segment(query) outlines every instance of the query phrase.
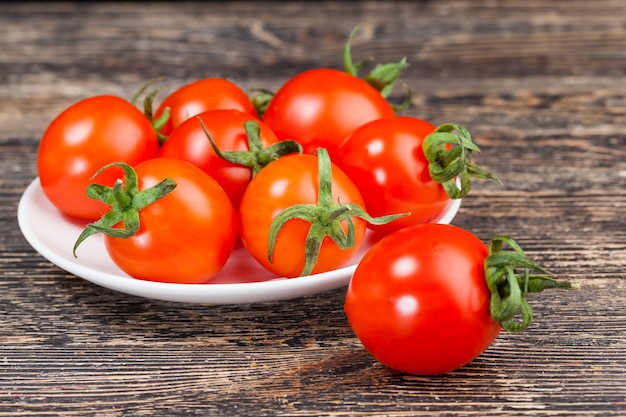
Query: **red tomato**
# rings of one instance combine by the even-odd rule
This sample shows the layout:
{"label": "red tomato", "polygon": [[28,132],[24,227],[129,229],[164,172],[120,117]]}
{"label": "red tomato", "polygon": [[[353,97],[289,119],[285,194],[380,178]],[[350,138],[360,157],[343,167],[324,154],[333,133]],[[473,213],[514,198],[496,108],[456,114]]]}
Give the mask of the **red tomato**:
{"label": "red tomato", "polygon": [[350,325],[366,349],[381,363],[393,369],[412,374],[437,374],[449,372],[470,362],[490,346],[501,330],[501,325],[490,316],[490,293],[485,280],[484,264],[489,249],[474,235],[456,226],[437,224],[422,224],[405,228],[386,236],[368,251],[358,266],[349,285],[345,302],[345,309]]}
{"label": "red tomato", "polygon": [[[144,280],[175,283],[203,283],[208,281],[224,266],[232,251],[237,238],[237,224],[235,211],[227,195],[215,180],[195,166],[184,161],[166,158],[155,158],[139,164],[135,167],[139,192],[149,189],[166,178],[173,180],[177,185],[171,192],[139,210],[140,225],[138,231],[132,236],[123,238],[110,236],[105,233],[105,247],[111,258],[118,267],[132,277]],[[115,227],[119,229],[122,225],[118,223]]]}
{"label": "red tomato", "polygon": [[[273,261],[268,260],[270,228],[274,219],[285,210],[293,206],[304,204],[314,205],[318,202],[319,182],[318,157],[306,154],[287,155],[264,167],[250,183],[242,198],[239,213],[239,231],[243,244],[254,258],[263,266],[279,276],[296,277],[303,273],[305,266],[305,243],[312,224],[299,218],[288,220],[278,234],[273,254]],[[344,250],[328,237],[323,238],[317,261],[311,273],[321,273],[341,267],[352,257],[361,244],[366,230],[366,222],[360,218],[353,217],[354,231],[354,246]],[[334,165],[331,165],[332,175],[332,201],[362,206],[363,202],[358,190],[346,175]],[[345,233],[348,230],[344,219],[340,224]]]}
{"label": "red tomato", "polygon": [[424,138],[435,131],[436,127],[426,121],[406,116],[395,117],[376,120],[365,124],[353,131],[339,147],[338,156],[335,161],[352,180],[359,189],[365,201],[365,208],[370,215],[377,216],[410,212],[410,215],[383,225],[370,225],[375,230],[386,233],[417,223],[436,222],[442,215],[450,199],[442,185],[431,178],[429,171],[429,164],[422,149]]}
{"label": "red tomato", "polygon": [[246,93],[237,85],[231,81],[223,78],[214,77],[197,80],[181,87],[173,92],[162,101],[155,113],[154,118],[158,119],[163,113],[166,107],[170,109],[170,118],[160,131],[167,136],[179,125],[186,120],[203,112],[216,109],[234,109],[257,117],[257,112]]}
{"label": "red tomato", "polygon": [[[37,159],[38,174],[43,191],[49,200],[65,215],[82,219],[93,220],[97,219],[107,210],[107,206],[101,202],[89,199],[85,194],[85,190],[90,182],[90,178],[103,166],[112,162],[119,161],[132,165],[157,156],[159,151],[159,144],[152,125],[142,112],[128,101],[116,96],[102,95],[85,99],[75,103],[57,116],[47,128],[40,142]],[[112,185],[116,177],[120,174],[120,170],[112,169],[98,177],[97,182],[106,185]]]}
{"label": "red tomato", "polygon": [[302,145],[305,153],[313,154],[318,147],[326,148],[333,161],[339,145],[354,129],[372,120],[394,116],[394,110],[380,92],[363,80],[340,70],[321,68],[301,72],[292,78],[279,89],[269,103],[263,115],[263,121],[275,132],[279,139],[294,139]]}
{"label": "red tomato", "polygon": [[[195,165],[213,177],[224,189],[229,196],[234,206],[238,208],[241,197],[252,177],[252,173],[249,167],[235,164],[227,161],[216,154],[200,123],[197,118],[191,118],[179,125],[169,136],[163,145],[161,151],[161,156],[185,160]],[[248,121],[256,121],[259,126],[260,140],[262,145],[266,147],[279,141],[273,131],[254,116],[235,110],[211,110],[198,115],[220,152],[233,151],[249,151],[248,138],[243,124]]]}

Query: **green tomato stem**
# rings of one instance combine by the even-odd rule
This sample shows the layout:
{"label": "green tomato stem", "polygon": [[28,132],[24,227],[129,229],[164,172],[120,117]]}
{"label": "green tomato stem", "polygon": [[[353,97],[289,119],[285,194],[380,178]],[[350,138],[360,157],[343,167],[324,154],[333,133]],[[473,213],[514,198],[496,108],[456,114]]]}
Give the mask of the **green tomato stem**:
{"label": "green tomato stem", "polygon": [[249,91],[248,96],[253,106],[256,110],[259,119],[262,119],[267,108],[275,93],[269,89],[261,88],[254,88]]}
{"label": "green tomato stem", "polygon": [[[155,97],[163,88],[151,91],[144,99],[143,104],[143,112],[152,125],[160,145],[164,143],[167,138],[167,136],[161,133],[162,127],[166,124],[170,117],[171,110],[168,108],[164,109],[163,114],[156,120],[154,120],[154,114],[153,105]],[[163,77],[157,77],[150,80],[143,85],[138,90],[133,96],[130,102],[136,106],[140,96],[146,91],[148,87],[154,83],[163,79]]]}
{"label": "green tomato stem", "polygon": [[[488,289],[491,293],[490,310],[492,318],[501,324],[506,331],[517,332],[527,329],[533,318],[532,309],[526,298],[528,293],[539,292],[549,288],[579,288],[578,284],[574,284],[567,282],[558,281],[552,278],[550,272],[541,267],[531,260],[527,258],[522,249],[516,241],[507,236],[497,236],[491,242],[489,248],[489,254],[484,263],[485,277]],[[504,248],[505,244],[511,248],[507,252]],[[517,315],[521,315],[521,319],[515,320]]]}
{"label": "green tomato stem", "polygon": [[221,158],[234,164],[249,167],[253,178],[257,175],[259,171],[272,162],[285,155],[297,153],[302,153],[302,147],[298,142],[291,140],[284,140],[273,144],[265,148],[261,141],[259,124],[254,121],[248,121],[244,122],[244,127],[248,140],[248,151],[224,151],[220,150],[208,131],[201,118],[197,117],[200,124],[215,153]]}
{"label": "green tomato stem", "polygon": [[[394,89],[403,71],[409,66],[405,56],[400,61],[391,63],[378,64],[362,79],[378,91],[384,98],[388,98]],[[351,48],[351,42],[361,25],[357,25],[352,30],[349,35],[348,39],[344,46],[344,51],[343,56],[345,72],[356,77],[363,66],[369,60],[363,60],[353,63]],[[412,98],[412,91],[407,85],[403,83],[407,90],[407,97],[398,105],[393,104],[391,105],[395,111],[400,111],[405,110],[410,106]]]}
{"label": "green tomato stem", "polygon": [[[425,138],[422,146],[424,154],[429,163],[429,172],[432,179],[441,184],[450,198],[457,199],[465,197],[469,192],[471,188],[470,178],[491,179],[501,183],[497,177],[472,162],[472,152],[480,152],[479,147],[474,143],[468,130],[458,124],[443,124]],[[460,178],[460,188],[457,184],[456,177]]]}
{"label": "green tomato stem", "polygon": [[[272,221],[268,236],[268,261],[273,263],[273,253],[279,233],[285,224],[292,219],[300,219],[310,223],[310,227],[305,242],[305,264],[300,276],[310,275],[317,262],[324,238],[327,236],[343,250],[354,247],[355,242],[353,216],[363,219],[369,223],[378,225],[388,223],[410,213],[404,213],[373,218],[358,204],[349,203],[343,204],[339,202],[334,203],[332,199],[332,166],[327,150],[321,147],[317,151],[319,185],[318,186],[318,198],[316,204],[298,204],[287,208],[280,212]],[[345,221],[347,225],[347,234],[341,224]]]}
{"label": "green tomato stem", "polygon": [[[125,175],[125,188],[122,180],[117,180],[112,188],[99,184],[90,184],[87,188],[87,196],[111,206],[111,209],[98,220],[87,225],[76,240],[73,249],[73,255],[77,258],[76,251],[80,244],[90,236],[100,232],[116,238],[127,238],[137,233],[140,227],[139,211],[162,198],[174,190],[176,184],[172,179],[168,178],[153,186],[142,191],[138,191],[138,181],[136,173],[130,165],[122,162],[114,162],[103,167],[95,173],[92,179],[108,168],[116,166],[122,168]],[[123,224],[124,228],[114,228],[119,223]]]}

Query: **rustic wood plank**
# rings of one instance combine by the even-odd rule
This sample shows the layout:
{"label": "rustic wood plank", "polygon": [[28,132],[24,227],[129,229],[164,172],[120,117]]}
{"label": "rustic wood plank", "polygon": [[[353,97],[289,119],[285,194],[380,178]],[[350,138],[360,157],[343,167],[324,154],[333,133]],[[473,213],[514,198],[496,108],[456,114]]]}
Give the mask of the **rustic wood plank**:
{"label": "rustic wood plank", "polygon": [[[551,2],[542,0],[490,2],[450,1],[343,2],[130,2],[52,3],[18,2],[0,4],[0,243],[0,416],[37,415],[112,416],[169,415],[345,416],[349,415],[564,416],[620,416],[626,414],[626,216],[626,2],[614,0]],[[531,297],[536,316],[530,330],[521,334],[502,334],[487,352],[469,365],[448,375],[432,377],[401,375],[378,364],[364,351],[350,330],[342,310],[344,289],[282,302],[227,306],[177,304],[134,297],[101,288],[62,271],[34,252],[19,232],[15,216],[20,195],[37,173],[35,164],[38,141],[51,118],[78,99],[106,92],[129,97],[145,80],[165,75],[166,92],[193,79],[209,75],[229,77],[243,86],[277,88],[295,72],[317,66],[341,67],[342,44],[355,24],[363,25],[352,45],[355,56],[390,62],[406,55],[411,65],[403,78],[414,92],[410,114],[438,123],[454,121],[469,128],[483,152],[475,159],[500,177],[504,185],[478,180],[454,222],[486,240],[498,234],[514,235],[531,256],[563,279],[581,282],[581,289]]]}

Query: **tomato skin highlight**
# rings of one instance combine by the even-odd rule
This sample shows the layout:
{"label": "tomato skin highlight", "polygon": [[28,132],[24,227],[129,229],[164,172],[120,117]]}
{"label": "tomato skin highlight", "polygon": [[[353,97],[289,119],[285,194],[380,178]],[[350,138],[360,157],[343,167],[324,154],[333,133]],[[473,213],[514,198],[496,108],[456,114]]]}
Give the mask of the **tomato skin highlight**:
{"label": "tomato skin highlight", "polygon": [[78,101],[59,114],[48,126],[41,139],[38,150],[37,163],[38,174],[44,194],[63,214],[75,218],[89,220],[97,220],[108,209],[105,204],[87,197],[85,191],[88,185],[93,182],[111,186],[121,171],[113,169],[98,177],[96,181],[89,180],[102,166],[112,162],[121,161],[133,166],[143,161],[157,156],[159,151],[159,143],[151,123],[143,113],[129,102],[117,96],[99,95]]}
{"label": "tomato skin highlight", "polygon": [[273,131],[256,117],[237,110],[222,109],[203,112],[198,115],[183,122],[170,134],[161,149],[160,156],[184,160],[193,164],[214,178],[224,189],[229,196],[233,204],[237,209],[242,196],[252,177],[251,169],[247,167],[228,162],[217,155],[211,145],[197,118],[201,119],[210,135],[220,151],[249,151],[248,140],[244,126],[245,121],[255,121],[259,124],[261,144],[266,147],[279,141]]}
{"label": "tomato skin highlight", "polygon": [[367,123],[358,128],[344,140],[339,148],[336,162],[358,187],[365,201],[365,208],[371,216],[379,216],[400,213],[410,213],[410,216],[404,217],[383,225],[369,225],[372,229],[385,234],[414,224],[435,222],[442,216],[450,199],[442,185],[431,178],[428,167],[428,162],[422,150],[424,138],[435,131],[436,127],[427,121],[407,116],[396,116]]}
{"label": "tomato skin highlight", "polygon": [[144,280],[175,283],[205,283],[221,270],[232,252],[237,238],[237,224],[236,215],[229,198],[216,181],[198,168],[188,162],[166,158],[155,158],[135,166],[140,191],[156,184],[168,176],[178,184],[172,192],[141,210],[140,217],[141,224],[138,233],[128,238],[116,238],[104,235],[105,247],[111,258],[118,267],[134,278]]}
{"label": "tomato skin highlight", "polygon": [[[243,196],[239,210],[239,230],[242,242],[248,251],[262,266],[279,276],[291,278],[299,276],[303,270],[305,262],[305,241],[311,223],[299,219],[289,220],[278,234],[272,263],[268,259],[268,239],[270,226],[274,218],[282,211],[296,204],[316,204],[318,196],[318,162],[316,156],[305,154],[293,154],[281,158],[264,167],[251,182]],[[366,230],[366,222],[359,218],[353,218],[355,230],[355,242],[352,248],[344,250],[340,248],[328,237],[324,238],[317,262],[311,273],[315,274],[332,270],[342,266],[352,257],[361,244]],[[333,202],[339,200],[344,204],[351,202],[359,205],[363,203],[360,193],[351,181],[336,165],[332,165]]]}
{"label": "tomato skin highlight", "polygon": [[196,80],[180,87],[165,98],[156,110],[154,117],[158,119],[163,113],[166,108],[170,108],[170,117],[161,130],[163,134],[168,135],[178,126],[186,120],[206,111],[221,109],[235,109],[256,117],[257,112],[246,93],[235,83],[227,79],[215,77]]}
{"label": "tomato skin highlight", "polygon": [[293,139],[302,145],[305,153],[314,154],[318,147],[326,148],[333,162],[339,145],[354,129],[371,120],[395,116],[394,110],[384,97],[374,88],[361,79],[339,70],[326,68],[317,68],[299,73],[286,82],[275,94],[264,113],[262,120],[274,131],[280,140]]}
{"label": "tomato skin highlight", "polygon": [[367,351],[380,362],[390,368],[409,374],[440,374],[449,372],[468,364],[490,346],[502,328],[490,315],[490,294],[485,281],[484,262],[489,250],[476,236],[457,226],[438,224],[420,224],[396,231],[376,243],[366,254],[358,266],[348,287],[344,309],[351,327]]}

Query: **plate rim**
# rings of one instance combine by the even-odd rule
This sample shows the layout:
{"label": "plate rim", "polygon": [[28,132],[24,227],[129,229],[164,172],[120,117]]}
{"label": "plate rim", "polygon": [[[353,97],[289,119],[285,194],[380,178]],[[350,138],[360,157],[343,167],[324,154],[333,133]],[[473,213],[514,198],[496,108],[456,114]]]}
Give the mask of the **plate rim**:
{"label": "plate rim", "polygon": [[[33,202],[38,193],[44,195],[38,176],[29,183],[19,200],[17,214],[18,225],[22,234],[33,249],[54,265],[75,276],[110,290],[150,299],[173,302],[222,305],[229,304],[245,304],[285,300],[324,292],[339,288],[348,284],[361,258],[351,260],[353,264],[331,271],[302,277],[292,278],[278,277],[256,282],[189,284],[160,282],[141,280],[127,276],[114,274],[82,265],[59,256],[41,240],[28,218],[29,210],[45,210],[46,208],[36,207]],[[439,223],[451,223],[461,206],[461,200],[451,200]],[[60,213],[58,221],[66,222]],[[55,209],[48,200],[49,208]]]}

